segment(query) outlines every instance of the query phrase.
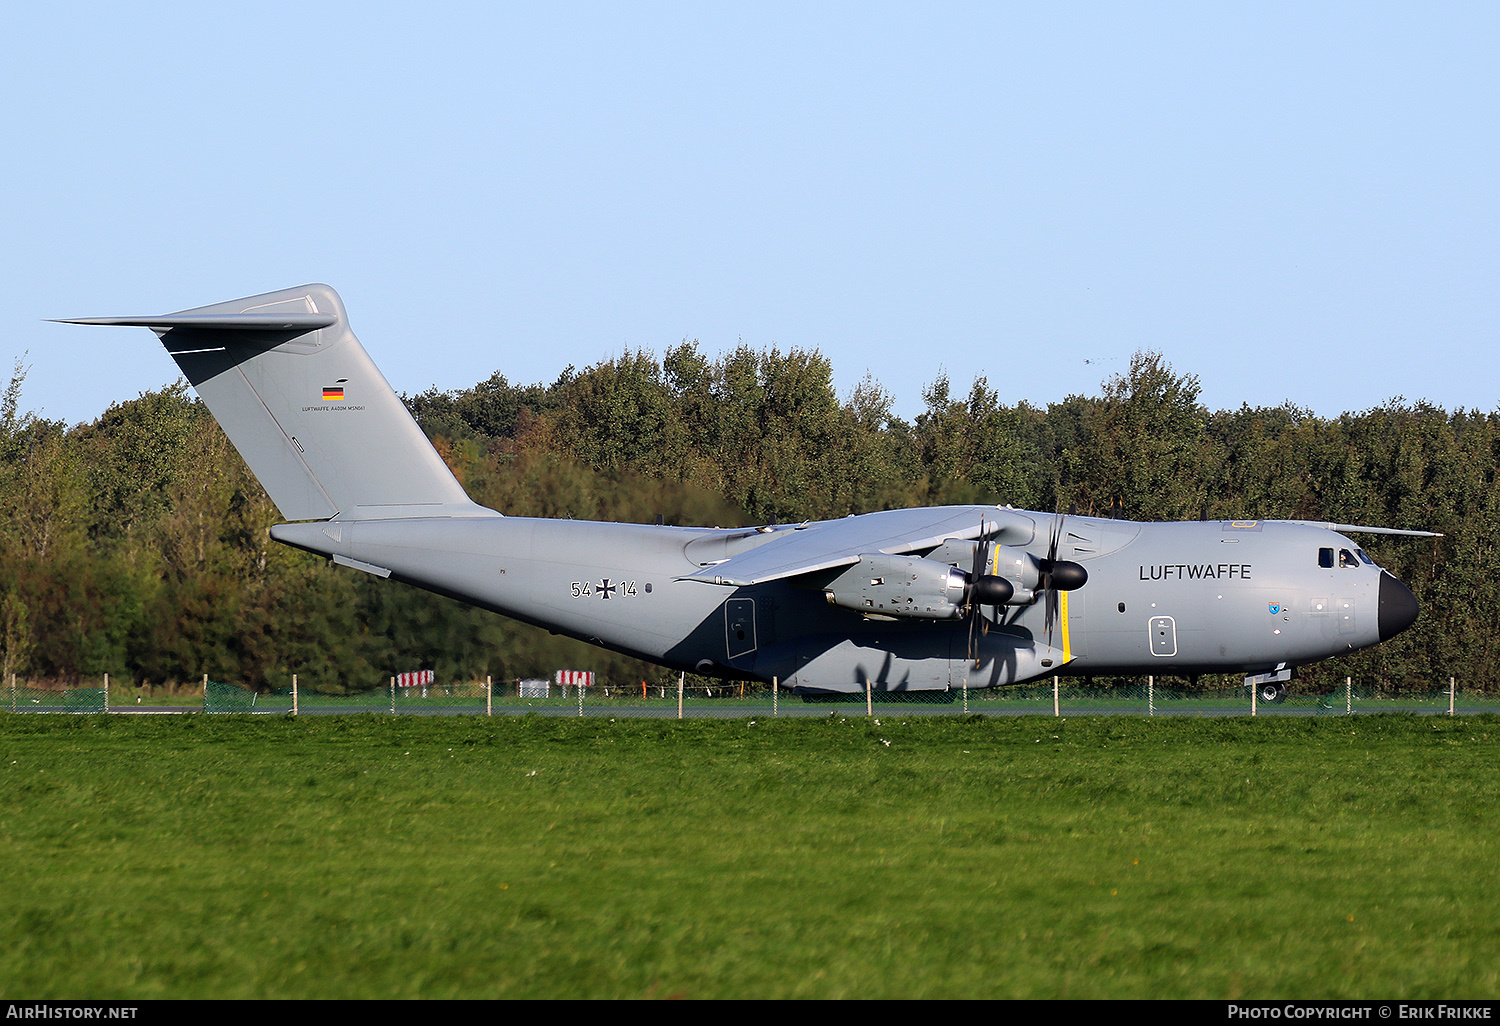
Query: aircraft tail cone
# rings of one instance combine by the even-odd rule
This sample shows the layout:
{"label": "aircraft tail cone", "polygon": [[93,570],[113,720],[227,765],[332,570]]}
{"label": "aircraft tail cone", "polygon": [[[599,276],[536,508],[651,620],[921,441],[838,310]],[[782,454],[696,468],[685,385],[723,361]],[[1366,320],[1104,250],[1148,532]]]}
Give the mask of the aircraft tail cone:
{"label": "aircraft tail cone", "polygon": [[1406,585],[1388,572],[1383,572],[1380,579],[1378,599],[1378,625],[1380,640],[1387,640],[1409,627],[1417,619],[1419,607],[1414,595]]}

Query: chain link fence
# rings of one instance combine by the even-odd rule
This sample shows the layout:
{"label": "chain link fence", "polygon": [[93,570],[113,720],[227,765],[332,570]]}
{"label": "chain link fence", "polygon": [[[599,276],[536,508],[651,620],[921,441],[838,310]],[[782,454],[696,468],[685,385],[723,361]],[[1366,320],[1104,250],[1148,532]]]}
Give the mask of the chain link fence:
{"label": "chain link fence", "polygon": [[13,674],[4,691],[5,708],[12,713],[105,713],[108,708],[108,693],[107,684],[99,687],[42,687],[20,682]]}
{"label": "chain link fence", "polygon": [[205,687],[204,711],[214,713],[339,713],[618,716],[661,718],[909,714],[949,714],[1073,716],[1092,715],[1191,716],[1328,716],[1391,712],[1435,714],[1500,713],[1500,695],[1449,688],[1390,691],[1351,682],[1324,694],[1287,693],[1279,702],[1264,702],[1247,686],[1189,688],[1157,686],[1154,681],[1103,687],[1061,677],[1011,688],[933,691],[873,691],[846,695],[799,696],[764,684],[734,682],[677,686],[662,684],[563,686],[544,681],[434,683],[420,688],[388,686],[356,694],[331,695],[307,687],[260,693],[211,680]]}
{"label": "chain link fence", "polygon": [[[1393,689],[1347,682],[1321,694],[1289,691],[1281,701],[1265,702],[1247,686],[1190,687],[1158,685],[1153,679],[1098,687],[1070,678],[1053,678],[997,690],[955,688],[944,691],[880,691],[842,695],[799,696],[764,684],[741,682],[560,685],[546,680],[431,682],[418,687],[385,686],[360,692],[333,694],[304,685],[273,691],[256,691],[231,683],[203,680],[201,710],[208,713],[292,714],[487,715],[618,716],[668,718],[907,714],[911,715],[1079,716],[1092,715],[1189,716],[1338,716],[1387,712],[1465,715],[1500,712],[1500,694],[1461,689],[1454,682],[1426,689]],[[14,713],[93,713],[137,711],[138,705],[109,705],[107,686],[37,686],[12,677],[0,692],[1,709]],[[197,704],[177,705],[173,711],[197,711]]]}

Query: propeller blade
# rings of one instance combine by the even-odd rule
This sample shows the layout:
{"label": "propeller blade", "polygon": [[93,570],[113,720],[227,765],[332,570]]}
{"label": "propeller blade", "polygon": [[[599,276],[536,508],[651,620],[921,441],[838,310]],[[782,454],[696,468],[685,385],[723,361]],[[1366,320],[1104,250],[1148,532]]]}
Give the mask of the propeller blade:
{"label": "propeller blade", "polygon": [[975,629],[976,618],[972,614],[969,618],[968,653],[968,660],[974,670],[979,668],[979,663],[975,647],[975,642],[976,638]]}
{"label": "propeller blade", "polygon": [[1053,626],[1057,604],[1057,596],[1053,584],[1053,571],[1056,564],[1057,549],[1060,541],[1063,516],[1059,513],[1052,521],[1047,558],[1043,567],[1044,607],[1044,623],[1048,646],[1051,647],[1053,638]]}
{"label": "propeller blade", "polygon": [[1052,644],[1054,622],[1059,611],[1059,592],[1076,590],[1086,583],[1088,576],[1086,568],[1074,561],[1057,559],[1057,553],[1063,531],[1064,516],[1057,513],[1052,523],[1052,530],[1046,558],[1040,561],[1041,585],[1044,590],[1044,624],[1048,645]]}
{"label": "propeller blade", "polygon": [[975,590],[975,586],[983,569],[985,521],[981,516],[980,532],[975,544],[972,566],[965,598],[968,606],[969,631],[968,646],[968,660],[976,670],[978,666],[975,629],[978,616],[978,604]]}
{"label": "propeller blade", "polygon": [[981,539],[975,543],[974,555],[968,581],[968,587],[966,595],[966,600],[969,606],[973,607],[976,603],[975,598],[975,586],[983,572],[985,542]]}

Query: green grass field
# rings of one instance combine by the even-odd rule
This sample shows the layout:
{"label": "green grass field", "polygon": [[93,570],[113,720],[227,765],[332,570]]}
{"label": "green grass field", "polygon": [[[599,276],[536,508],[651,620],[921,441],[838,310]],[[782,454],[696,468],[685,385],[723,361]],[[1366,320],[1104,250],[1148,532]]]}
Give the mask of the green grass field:
{"label": "green grass field", "polygon": [[1396,716],[1204,719],[848,716],[779,720],[424,717],[0,716],[5,884],[0,891],[0,977],[10,998],[593,997],[1494,998],[1500,991],[1500,766],[1500,718]]}

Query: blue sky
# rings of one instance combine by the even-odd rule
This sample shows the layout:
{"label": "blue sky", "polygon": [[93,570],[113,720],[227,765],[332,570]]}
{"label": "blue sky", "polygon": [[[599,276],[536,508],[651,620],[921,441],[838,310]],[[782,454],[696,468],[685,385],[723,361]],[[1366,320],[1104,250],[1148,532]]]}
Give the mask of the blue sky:
{"label": "blue sky", "polygon": [[687,337],[714,355],[738,345],[822,350],[845,396],[867,372],[893,393],[898,416],[919,414],[923,387],[945,372],[959,392],[983,374],[1006,403],[1090,393],[1144,347],[1201,378],[1207,406],[1299,404],[1323,415],[1366,409],[1396,396],[1492,412],[1500,402],[1495,364],[1500,7],[1488,4],[454,4],[58,4],[8,8],[0,37],[6,159],[0,166],[0,358],[28,363],[25,406],[73,423],[176,378],[175,368],[147,331],[52,325],[44,318],[167,312],[317,280],[339,289],[363,343],[400,392],[467,387],[498,370],[515,382],[545,381],[635,347],[660,352]]}

